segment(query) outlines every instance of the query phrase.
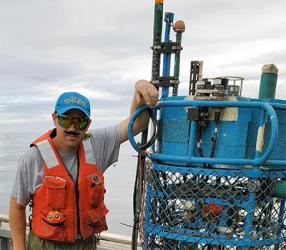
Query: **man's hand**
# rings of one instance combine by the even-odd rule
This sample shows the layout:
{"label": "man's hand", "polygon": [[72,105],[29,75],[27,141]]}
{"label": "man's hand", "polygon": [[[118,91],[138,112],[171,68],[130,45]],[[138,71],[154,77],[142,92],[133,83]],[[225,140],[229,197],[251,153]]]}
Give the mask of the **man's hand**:
{"label": "man's hand", "polygon": [[[137,107],[140,106],[145,103],[151,107],[155,106],[158,100],[158,90],[151,84],[148,81],[144,80],[140,80],[136,82],[135,87],[135,92],[137,104]],[[132,113],[136,110],[131,110],[130,114],[131,113]]]}
{"label": "man's hand", "polygon": [[[140,80],[136,82],[135,87],[135,91],[132,103],[130,109],[130,116],[126,119],[121,122],[120,127],[120,143],[125,142],[128,138],[128,126],[130,119],[130,118],[137,108],[145,104],[149,105],[151,107],[155,106],[158,100],[159,95],[158,91],[152,84],[145,80]],[[134,135],[136,135],[141,132],[148,126],[149,118],[149,113],[146,111],[140,114],[136,120],[133,127],[133,131]]]}

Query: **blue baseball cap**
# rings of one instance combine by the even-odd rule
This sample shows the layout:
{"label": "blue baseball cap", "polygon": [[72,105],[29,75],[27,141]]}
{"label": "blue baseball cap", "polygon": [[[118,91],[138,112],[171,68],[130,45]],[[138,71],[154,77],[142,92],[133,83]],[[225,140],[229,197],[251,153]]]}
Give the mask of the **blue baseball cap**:
{"label": "blue baseball cap", "polygon": [[82,111],[89,119],[90,115],[90,103],[88,99],[84,96],[76,92],[66,92],[62,94],[61,94],[56,103],[55,110],[56,113],[60,115],[62,115],[69,110],[73,109],[77,109]]}

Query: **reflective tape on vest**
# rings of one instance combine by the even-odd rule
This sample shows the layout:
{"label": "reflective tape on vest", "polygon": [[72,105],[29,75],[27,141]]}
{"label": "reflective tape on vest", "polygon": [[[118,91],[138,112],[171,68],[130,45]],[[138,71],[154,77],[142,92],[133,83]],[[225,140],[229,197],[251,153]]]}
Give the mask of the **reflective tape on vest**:
{"label": "reflective tape on vest", "polygon": [[38,148],[46,164],[48,169],[55,167],[59,165],[59,163],[53,150],[53,149],[48,140],[43,140],[43,141],[36,143],[36,145]]}
{"label": "reflective tape on vest", "polygon": [[82,141],[83,145],[83,146],[85,154],[85,159],[86,163],[94,165],[96,165],[95,157],[95,153],[90,139],[86,139]]}

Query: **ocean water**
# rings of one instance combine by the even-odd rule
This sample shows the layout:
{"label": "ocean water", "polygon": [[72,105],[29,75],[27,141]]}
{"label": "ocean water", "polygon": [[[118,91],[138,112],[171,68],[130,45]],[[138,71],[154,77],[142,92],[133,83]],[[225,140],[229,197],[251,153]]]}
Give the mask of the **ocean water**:
{"label": "ocean water", "polygon": [[[110,211],[107,217],[107,221],[109,229],[108,232],[121,234],[130,236],[132,231],[131,227],[125,225],[132,225],[133,221],[132,202],[133,190],[136,167],[136,154],[128,142],[124,142],[121,146],[119,159],[117,163],[109,168],[105,173],[106,195],[106,205]],[[35,133],[19,133],[15,134],[9,133],[0,134],[0,214],[8,214],[9,204],[9,199],[15,174],[17,169],[17,165],[18,157],[28,149],[30,142],[39,135]]]}

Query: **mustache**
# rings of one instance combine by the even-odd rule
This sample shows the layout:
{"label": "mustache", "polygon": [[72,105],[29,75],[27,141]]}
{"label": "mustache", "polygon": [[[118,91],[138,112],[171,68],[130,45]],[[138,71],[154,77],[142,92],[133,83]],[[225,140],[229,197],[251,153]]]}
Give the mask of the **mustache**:
{"label": "mustache", "polygon": [[80,134],[80,132],[74,131],[65,131],[65,133],[71,135],[76,136]]}

